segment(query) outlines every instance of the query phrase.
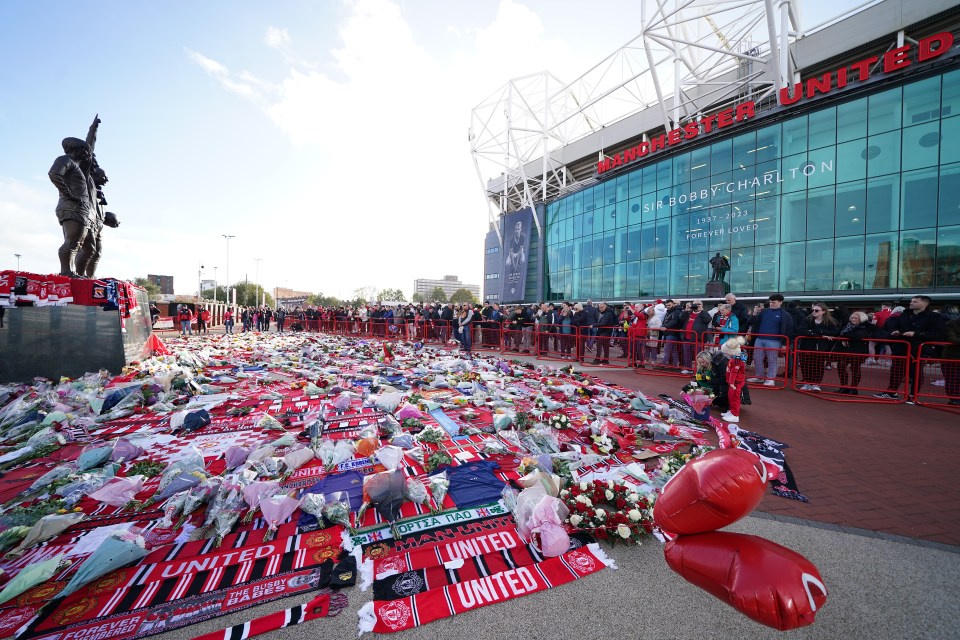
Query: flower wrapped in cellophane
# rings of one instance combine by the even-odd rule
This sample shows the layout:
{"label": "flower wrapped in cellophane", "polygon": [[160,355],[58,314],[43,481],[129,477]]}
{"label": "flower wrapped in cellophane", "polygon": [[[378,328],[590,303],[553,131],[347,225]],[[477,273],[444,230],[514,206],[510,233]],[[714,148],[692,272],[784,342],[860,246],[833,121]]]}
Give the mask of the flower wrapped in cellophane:
{"label": "flower wrapped in cellophane", "polygon": [[223,477],[215,476],[204,481],[190,490],[183,502],[181,518],[177,525],[179,529],[195,510],[211,501],[218,492],[223,481]]}
{"label": "flower wrapped in cellophane", "polygon": [[435,475],[429,476],[428,481],[430,492],[435,506],[432,512],[438,512],[443,510],[443,505],[444,499],[447,494],[449,487],[449,480],[445,471]]}

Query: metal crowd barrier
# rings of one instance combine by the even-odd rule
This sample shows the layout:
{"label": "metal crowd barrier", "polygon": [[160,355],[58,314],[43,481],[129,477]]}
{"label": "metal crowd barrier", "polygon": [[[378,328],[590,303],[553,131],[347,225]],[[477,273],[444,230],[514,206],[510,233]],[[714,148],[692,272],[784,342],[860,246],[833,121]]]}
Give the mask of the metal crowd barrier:
{"label": "metal crowd barrier", "polygon": [[792,384],[794,390],[802,393],[815,394],[826,399],[836,401],[901,403],[906,401],[911,384],[909,376],[910,346],[907,341],[873,339],[869,341],[892,347],[893,354],[889,358],[891,362],[889,366],[870,362],[867,340],[846,341],[838,337],[828,338],[798,337],[794,343],[794,365]]}
{"label": "metal crowd barrier", "polygon": [[928,342],[920,345],[917,355],[914,359],[914,382],[913,393],[917,404],[960,414],[960,358],[945,358],[942,354],[945,347],[957,346],[947,342]]}
{"label": "metal crowd barrier", "polygon": [[536,335],[536,354],[539,359],[562,361],[576,359],[577,328],[571,325],[553,324],[538,324],[535,331]]}
{"label": "metal crowd barrier", "polygon": [[[743,337],[747,340],[741,348],[747,357],[747,376],[751,389],[756,388],[779,390],[787,388],[790,356],[789,349],[790,340],[786,336],[778,334],[752,334]],[[719,350],[719,344],[733,336],[727,333],[709,331],[701,335],[700,350]],[[774,384],[763,384],[769,380]]]}

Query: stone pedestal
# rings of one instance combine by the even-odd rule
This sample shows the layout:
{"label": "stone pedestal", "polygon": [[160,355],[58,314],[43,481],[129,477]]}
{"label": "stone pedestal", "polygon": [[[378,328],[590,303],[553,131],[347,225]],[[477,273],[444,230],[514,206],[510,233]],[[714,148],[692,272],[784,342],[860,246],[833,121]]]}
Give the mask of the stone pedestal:
{"label": "stone pedestal", "polygon": [[706,283],[705,297],[710,298],[722,298],[730,292],[730,288],[729,283],[722,281],[711,281]]}
{"label": "stone pedestal", "polygon": [[137,305],[131,309],[131,316],[122,323],[118,310],[107,311],[97,306],[84,306],[78,305],[6,308],[5,328],[0,329],[0,382],[27,382],[38,376],[58,381],[60,376],[79,377],[86,373],[106,369],[116,376],[128,362],[140,359],[140,353],[151,332],[148,297],[145,291],[139,290],[137,294]]}

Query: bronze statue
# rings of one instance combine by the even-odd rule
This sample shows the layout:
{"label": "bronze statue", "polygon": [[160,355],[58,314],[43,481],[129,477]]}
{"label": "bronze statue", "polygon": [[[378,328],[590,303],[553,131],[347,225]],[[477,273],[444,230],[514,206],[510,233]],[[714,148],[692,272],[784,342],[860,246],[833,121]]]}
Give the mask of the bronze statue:
{"label": "bronze statue", "polygon": [[119,227],[119,221],[113,212],[104,211],[107,202],[103,193],[103,186],[108,182],[108,178],[104,170],[98,164],[95,153],[96,136],[99,125],[101,121],[97,115],[89,128],[86,140],[91,152],[88,174],[92,177],[96,192],[92,196],[93,212],[92,225],[83,242],[76,259],[77,271],[81,277],[93,278],[102,253],[101,235],[104,225],[114,228]]}
{"label": "bronze statue", "polygon": [[709,262],[712,268],[712,272],[710,282],[722,282],[725,280],[725,276],[730,267],[729,259],[718,251],[715,256],[711,258]]}
{"label": "bronze statue", "polygon": [[82,168],[90,162],[92,154],[89,145],[83,140],[69,136],[61,142],[65,154],[56,159],[48,173],[49,178],[58,189],[60,197],[56,209],[56,213],[62,228],[64,240],[58,252],[62,276],[79,277],[75,263],[77,253],[91,228],[94,214],[91,193],[95,193],[95,187],[91,178]]}

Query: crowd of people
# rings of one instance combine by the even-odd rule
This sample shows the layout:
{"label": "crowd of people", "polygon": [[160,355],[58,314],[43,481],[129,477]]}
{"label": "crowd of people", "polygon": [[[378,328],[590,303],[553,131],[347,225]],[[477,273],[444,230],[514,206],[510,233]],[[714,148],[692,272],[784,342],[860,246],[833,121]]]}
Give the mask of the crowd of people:
{"label": "crowd of people", "polygon": [[[874,310],[854,310],[819,302],[807,305],[772,293],[767,301],[749,306],[732,294],[709,307],[700,299],[681,301],[668,298],[615,306],[593,301],[504,305],[495,303],[471,304],[440,303],[293,308],[248,307],[230,308],[224,314],[225,331],[232,334],[236,321],[246,331],[269,331],[272,323],[278,331],[328,331],[346,326],[352,333],[458,343],[469,356],[476,341],[487,347],[502,344],[506,350],[519,353],[549,353],[558,359],[583,360],[586,352],[594,354],[588,364],[608,365],[612,357],[639,367],[672,369],[691,375],[703,364],[701,345],[716,354],[727,339],[742,336],[753,375],[746,382],[772,387],[792,369],[794,357],[801,391],[820,392],[826,370],[836,367],[840,386],[836,393],[858,395],[864,365],[890,367],[888,387],[875,395],[881,399],[895,399],[906,377],[907,356],[939,358],[950,405],[960,405],[960,314],[953,304],[935,310],[929,297],[918,294],[902,304],[884,303]],[[183,306],[178,316],[182,333],[190,333],[191,310]],[[948,346],[920,354],[922,343],[946,341]],[[201,319],[207,311],[199,307],[198,332],[207,331]]]}

